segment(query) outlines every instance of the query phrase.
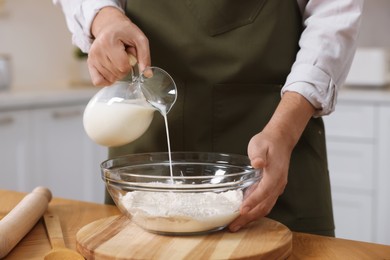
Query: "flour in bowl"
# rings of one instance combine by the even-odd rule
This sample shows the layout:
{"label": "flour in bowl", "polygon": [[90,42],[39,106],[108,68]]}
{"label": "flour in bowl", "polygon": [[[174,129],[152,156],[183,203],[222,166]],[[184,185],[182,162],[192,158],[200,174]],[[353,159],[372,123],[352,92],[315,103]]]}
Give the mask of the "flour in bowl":
{"label": "flour in bowl", "polygon": [[239,209],[243,199],[243,192],[240,190],[231,190],[226,192],[216,193],[212,192],[196,193],[155,192],[139,191],[128,192],[125,196],[120,197],[120,206],[124,207],[132,216],[132,220],[138,225],[148,230],[156,232],[177,233],[193,233],[206,231],[221,227],[225,227],[239,215]]}

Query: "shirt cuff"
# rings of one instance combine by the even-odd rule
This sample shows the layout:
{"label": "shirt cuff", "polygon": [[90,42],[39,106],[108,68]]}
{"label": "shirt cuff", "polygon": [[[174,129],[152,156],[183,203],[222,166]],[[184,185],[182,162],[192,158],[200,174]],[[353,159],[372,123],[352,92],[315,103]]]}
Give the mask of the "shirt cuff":
{"label": "shirt cuff", "polygon": [[316,112],[313,117],[318,117],[329,114],[334,111],[336,103],[337,97],[337,87],[336,85],[329,75],[319,68],[312,65],[306,64],[300,64],[298,65],[294,65],[291,72],[288,76],[286,82],[281,91],[282,96],[286,91],[296,92],[300,94],[304,97],[316,108]]}
{"label": "shirt cuff", "polygon": [[73,44],[77,45],[83,52],[88,53],[93,41],[93,38],[91,34],[91,26],[94,19],[97,14],[102,8],[110,6],[110,7],[114,7],[123,12],[123,9],[119,5],[119,4],[111,0],[98,0],[100,1],[92,0],[84,0],[80,6],[80,8],[75,12],[74,17],[77,22],[77,25],[73,34],[72,40]]}

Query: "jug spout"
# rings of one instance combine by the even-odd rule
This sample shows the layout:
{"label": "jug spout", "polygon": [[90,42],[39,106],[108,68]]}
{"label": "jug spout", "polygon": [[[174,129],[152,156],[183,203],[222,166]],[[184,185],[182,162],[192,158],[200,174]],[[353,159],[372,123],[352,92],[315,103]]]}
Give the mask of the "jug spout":
{"label": "jug spout", "polygon": [[177,88],[175,83],[172,77],[164,70],[160,68],[156,67],[147,67],[139,77],[139,81],[142,92],[148,102],[156,108],[162,115],[166,115],[170,110],[176,101],[177,97]]}
{"label": "jug spout", "polygon": [[175,83],[173,79],[168,72],[160,68],[156,67],[148,67],[141,73],[139,73],[138,63],[136,58],[133,55],[129,54],[129,62],[132,67],[132,71],[131,72],[126,79],[130,81],[132,85],[133,84],[137,84],[142,92],[143,95],[149,103],[157,109],[163,116],[167,114],[170,110],[176,101],[177,97],[177,88]]}

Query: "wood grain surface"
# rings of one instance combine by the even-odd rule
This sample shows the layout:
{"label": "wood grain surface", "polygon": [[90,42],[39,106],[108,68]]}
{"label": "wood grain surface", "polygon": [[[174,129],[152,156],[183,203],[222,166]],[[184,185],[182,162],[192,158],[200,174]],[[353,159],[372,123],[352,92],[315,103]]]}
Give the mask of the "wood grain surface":
{"label": "wood grain surface", "polygon": [[292,249],[292,234],[290,230],[280,223],[270,219],[264,218],[251,224],[251,226],[236,233],[232,233],[226,230],[221,231],[205,235],[191,236],[168,236],[152,234],[140,228],[126,217],[122,215],[118,215],[98,220],[87,225],[80,229],[76,236],[77,249],[82,255],[88,259],[103,259],[107,260],[114,259],[285,259],[290,256]]}
{"label": "wood grain surface", "polygon": [[[373,259],[390,260],[390,246],[378,244],[335,238],[321,236],[304,233],[293,232],[293,250],[291,255],[287,260],[310,260],[317,259],[322,260]],[[55,198],[49,203],[48,213],[52,213],[61,216],[61,225],[64,233],[65,245],[71,249],[76,249],[76,234],[82,227],[99,219],[117,215],[121,213],[115,206],[78,201],[59,198]],[[51,250],[50,242],[47,236],[45,227],[41,219],[32,229],[4,259],[7,260],[19,260],[23,259],[34,260],[42,260],[45,254]],[[0,219],[9,213],[27,194],[19,192],[0,189]],[[253,243],[252,246],[260,246]],[[129,240],[134,239],[132,236]]]}

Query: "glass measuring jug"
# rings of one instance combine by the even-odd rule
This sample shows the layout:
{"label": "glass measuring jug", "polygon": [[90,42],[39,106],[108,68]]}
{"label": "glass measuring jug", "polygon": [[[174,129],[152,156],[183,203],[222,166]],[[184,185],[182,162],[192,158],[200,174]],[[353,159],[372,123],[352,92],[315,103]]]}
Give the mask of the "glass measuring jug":
{"label": "glass measuring jug", "polygon": [[140,137],[149,127],[156,110],[164,116],[168,113],[176,101],[177,93],[176,84],[170,75],[162,69],[157,67],[148,67],[138,76],[135,68],[130,80],[119,81],[110,86],[103,88],[90,100],[85,109],[83,119],[84,128],[88,136],[95,142],[103,146],[112,147],[124,145],[133,141]]}

